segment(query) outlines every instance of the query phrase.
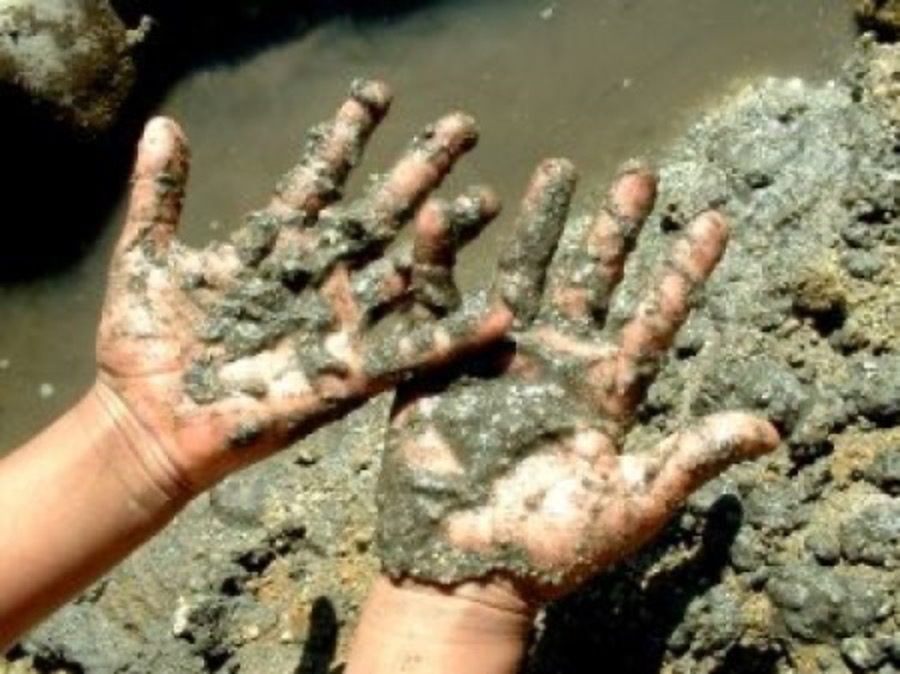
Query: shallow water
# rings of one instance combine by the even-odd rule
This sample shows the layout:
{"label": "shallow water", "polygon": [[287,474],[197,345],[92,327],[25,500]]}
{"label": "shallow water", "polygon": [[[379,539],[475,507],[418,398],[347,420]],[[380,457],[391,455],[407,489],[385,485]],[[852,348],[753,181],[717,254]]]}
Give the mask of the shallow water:
{"label": "shallow water", "polygon": [[[467,158],[447,186],[449,191],[473,181],[489,183],[500,191],[508,205],[506,216],[464,254],[459,275],[468,287],[488,278],[491,261],[507,230],[517,198],[536,161],[550,153],[574,158],[582,174],[582,201],[608,179],[618,164],[632,155],[650,155],[687,126],[693,115],[743,82],[761,75],[825,77],[848,55],[853,35],[847,0],[757,0],[753,2],[662,0],[450,0],[425,4],[422,10],[383,20],[334,19],[293,42],[265,48],[244,60],[188,75],[172,91],[160,110],[181,120],[191,138],[194,156],[193,175],[184,222],[184,238],[196,244],[226,233],[247,210],[264,201],[275,178],[288,166],[305,128],[330,114],[355,76],[374,76],[389,80],[398,96],[392,113],[371,147],[361,174],[384,169],[414,131],[448,109],[460,107],[477,116],[484,136],[479,149]],[[0,311],[5,329],[0,332],[0,452],[19,443],[75,401],[93,379],[93,338],[102,295],[107,258],[118,229],[119,210],[92,251],[75,266],[51,278],[0,287]]]}

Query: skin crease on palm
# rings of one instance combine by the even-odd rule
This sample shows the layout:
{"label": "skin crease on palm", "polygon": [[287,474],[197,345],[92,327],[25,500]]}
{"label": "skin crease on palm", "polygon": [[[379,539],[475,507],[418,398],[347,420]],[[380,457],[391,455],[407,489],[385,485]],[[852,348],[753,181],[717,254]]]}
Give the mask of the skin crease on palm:
{"label": "skin crease on palm", "polygon": [[[610,190],[606,203],[592,219],[566,221],[576,179],[574,167],[566,160],[549,160],[538,168],[524,199],[514,240],[501,259],[494,290],[515,311],[515,328],[503,342],[463,367],[450,368],[440,380],[422,378],[400,387],[381,482],[381,549],[386,569],[394,578],[446,585],[485,577],[536,603],[557,597],[636,550],[660,530],[691,492],[732,464],[771,451],[780,443],[776,429],[764,420],[735,411],[710,416],[641,453],[622,455],[619,450],[643,395],[689,311],[691,299],[723,255],[729,233],[722,214],[705,212],[683,228],[631,317],[620,330],[603,329],[610,296],[622,277],[626,258],[655,202],[656,178],[641,166],[626,166]],[[441,315],[441,310],[422,301],[421,315]]]}
{"label": "skin crease on palm", "polygon": [[[299,164],[284,177],[267,207],[250,215],[229,243],[215,243],[203,250],[190,249],[175,239],[190,161],[184,135],[173,121],[161,117],[149,122],[139,146],[125,230],[114,255],[98,339],[99,376],[95,391],[125,432],[150,449],[142,459],[173,497],[188,497],[340,415],[413,373],[445,364],[507,332],[512,316],[504,304],[476,296],[453,312],[403,335],[372,335],[375,320],[406,302],[414,292],[430,295],[430,268],[415,261],[410,245],[385,256],[384,251],[404,223],[413,217],[460,156],[476,144],[475,122],[461,112],[448,115],[426,129],[387,174],[354,203],[336,205],[347,176],[360,159],[366,141],[387,112],[392,95],[381,82],[357,81],[333,120],[312,130]],[[442,261],[454,257],[447,249],[472,238],[498,211],[497,198],[486,188],[471,188],[450,206],[460,214],[456,236],[431,241],[427,228],[417,227],[416,246]]]}

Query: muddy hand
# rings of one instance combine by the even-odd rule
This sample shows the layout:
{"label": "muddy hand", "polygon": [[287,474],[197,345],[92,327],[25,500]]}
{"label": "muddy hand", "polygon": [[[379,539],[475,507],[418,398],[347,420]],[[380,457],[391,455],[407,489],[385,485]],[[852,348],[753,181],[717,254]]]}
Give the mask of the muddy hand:
{"label": "muddy hand", "polygon": [[[360,159],[366,141],[388,109],[391,95],[384,84],[358,81],[332,121],[312,129],[299,164],[284,177],[267,207],[251,214],[230,241],[194,251],[176,239],[189,162],[185,138],[174,122],[161,118],[150,121],[140,142],[126,226],[114,257],[98,341],[99,380],[96,390],[116,414],[123,414],[158,442],[155,458],[193,493],[310,431],[412,373],[446,362],[506,332],[512,316],[499,302],[491,308],[484,297],[462,302],[458,296],[432,292],[444,319],[424,323],[398,344],[391,336],[375,337],[370,329],[379,318],[423,291],[419,278],[429,277],[428,286],[438,288],[443,281],[430,278],[429,260],[418,263],[407,249],[385,258],[385,248],[477,138],[471,118],[451,113],[426,129],[385,176],[374,183],[358,201],[337,206],[347,176]],[[471,189],[449,209],[458,213],[453,230],[436,236],[423,227],[416,244],[440,265],[453,259],[456,246],[472,236],[497,213],[497,200],[486,189]],[[434,206],[422,212],[427,224]]]}
{"label": "muddy hand", "polygon": [[445,584],[486,577],[510,581],[537,602],[559,595],[638,548],[661,528],[690,493],[730,465],[774,449],[780,438],[769,423],[742,413],[715,414],[641,454],[620,455],[621,442],[642,397],[688,313],[692,296],[713,270],[725,249],[728,230],[721,214],[704,212],[677,237],[630,319],[618,331],[604,325],[611,295],[622,278],[626,258],[654,204],[655,176],[636,165],[625,169],[612,187],[606,203],[592,219],[572,220],[563,232],[575,183],[574,169],[567,161],[546,161],[536,172],[524,200],[515,239],[502,258],[494,292],[515,312],[516,329],[508,337],[462,367],[448,368],[440,381],[417,379],[399,390],[380,487],[380,546],[385,568],[392,575]]}

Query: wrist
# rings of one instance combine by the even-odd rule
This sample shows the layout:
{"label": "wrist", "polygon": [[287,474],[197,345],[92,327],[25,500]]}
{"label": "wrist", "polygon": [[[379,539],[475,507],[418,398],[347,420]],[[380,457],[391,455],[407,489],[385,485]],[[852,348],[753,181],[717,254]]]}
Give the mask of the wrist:
{"label": "wrist", "polygon": [[88,438],[88,442],[100,456],[103,465],[121,484],[125,496],[134,507],[151,518],[157,515],[170,516],[172,512],[179,510],[193,497],[194,491],[172,459],[162,443],[130,410],[117,394],[101,381],[97,381],[91,389],[72,411],[75,420]]}
{"label": "wrist", "polygon": [[539,609],[535,604],[526,597],[512,582],[499,578],[471,581],[450,585],[443,585],[409,578],[395,579],[382,575],[378,582],[395,594],[409,597],[411,602],[422,601],[422,602],[435,601],[448,606],[465,607],[470,609],[477,607],[478,611],[497,618],[515,616],[531,625]]}
{"label": "wrist", "polygon": [[530,639],[535,610],[510,587],[498,582],[481,583],[471,582],[449,587],[443,587],[410,580],[397,580],[381,577],[376,582],[367,601],[355,638],[347,674],[378,674],[382,672],[439,673],[447,674],[478,671],[484,674],[504,674],[518,671]]}

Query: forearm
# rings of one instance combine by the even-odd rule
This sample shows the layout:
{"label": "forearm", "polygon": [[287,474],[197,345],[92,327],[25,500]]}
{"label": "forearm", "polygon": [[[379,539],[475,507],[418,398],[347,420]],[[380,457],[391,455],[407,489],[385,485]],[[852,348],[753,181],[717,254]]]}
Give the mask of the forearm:
{"label": "forearm", "polygon": [[412,583],[397,583],[381,577],[376,583],[365,605],[348,663],[347,674],[515,674],[519,670],[529,642],[534,612],[524,603],[513,599],[509,593],[470,583],[447,591]]}
{"label": "forearm", "polygon": [[93,389],[83,400],[33,440],[0,461],[0,542],[4,548],[0,560],[0,651],[127,556],[134,549],[158,532],[188,500],[171,477],[142,429],[130,427],[128,419],[119,415],[114,401],[104,399],[103,392]]}

